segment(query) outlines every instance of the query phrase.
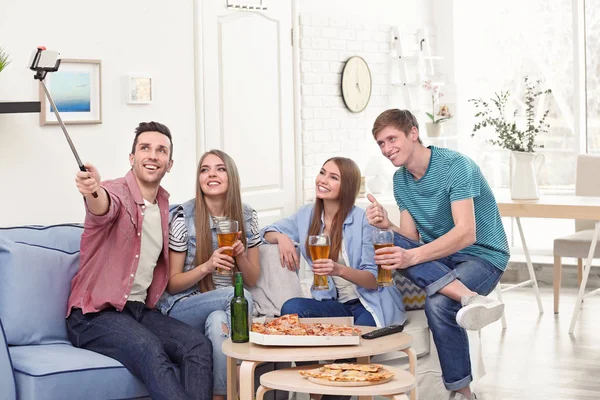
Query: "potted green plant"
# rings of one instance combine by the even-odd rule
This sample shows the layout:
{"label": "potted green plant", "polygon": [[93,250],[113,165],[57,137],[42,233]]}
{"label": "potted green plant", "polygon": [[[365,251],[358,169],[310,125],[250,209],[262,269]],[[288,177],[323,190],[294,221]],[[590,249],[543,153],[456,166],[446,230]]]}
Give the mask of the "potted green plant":
{"label": "potted green plant", "polygon": [[[475,116],[477,120],[473,128],[472,137],[480,130],[486,128],[493,128],[497,136],[496,138],[487,139],[488,143],[510,150],[515,160],[515,167],[511,182],[511,197],[515,199],[538,199],[539,195],[534,167],[534,163],[538,155],[542,156],[543,163],[543,154],[534,152],[536,148],[543,148],[543,145],[536,145],[535,140],[538,135],[548,132],[549,126],[547,120],[550,110],[546,110],[540,119],[536,120],[536,106],[540,96],[551,93],[550,89],[540,89],[541,80],[532,81],[526,76],[524,77],[525,91],[524,96],[526,121],[524,129],[519,129],[515,120],[518,110],[513,111],[510,120],[505,109],[510,97],[510,91],[501,91],[488,101],[481,99],[470,99],[476,110]],[[543,165],[539,164],[538,170]]]}
{"label": "potted green plant", "polygon": [[436,103],[438,103],[440,98],[444,96],[440,90],[438,85],[434,85],[431,80],[426,80],[422,82],[422,88],[427,91],[431,91],[431,113],[427,112],[425,113],[431,121],[426,123],[426,128],[428,136],[433,137],[438,137],[442,132],[442,123],[453,117],[451,114],[447,105],[440,105],[436,113]]}
{"label": "potted green plant", "polygon": [[4,48],[0,47],[0,72],[9,65],[11,61],[10,62],[9,55],[5,52]]}

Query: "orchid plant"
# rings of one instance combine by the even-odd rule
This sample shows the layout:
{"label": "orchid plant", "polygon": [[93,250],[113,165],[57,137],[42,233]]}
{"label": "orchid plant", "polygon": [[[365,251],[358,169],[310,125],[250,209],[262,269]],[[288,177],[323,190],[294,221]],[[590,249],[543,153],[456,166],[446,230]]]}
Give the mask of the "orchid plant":
{"label": "orchid plant", "polygon": [[436,103],[439,102],[439,98],[444,96],[440,90],[438,85],[434,85],[431,80],[426,80],[422,82],[422,87],[427,91],[431,91],[431,101],[432,113],[426,112],[426,115],[431,119],[432,123],[437,124],[444,122],[448,120],[454,116],[449,112],[449,107],[446,105],[441,105],[436,113]]}

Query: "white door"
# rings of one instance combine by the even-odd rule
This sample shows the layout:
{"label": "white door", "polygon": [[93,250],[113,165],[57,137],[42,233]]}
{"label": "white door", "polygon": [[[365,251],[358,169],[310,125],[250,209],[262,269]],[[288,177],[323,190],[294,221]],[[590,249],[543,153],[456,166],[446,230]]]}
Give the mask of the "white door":
{"label": "white door", "polygon": [[[200,122],[204,138],[204,150],[215,148],[221,149],[234,158],[241,176],[242,200],[258,211],[261,227],[296,211],[294,144],[292,47],[291,42],[292,12],[291,0],[264,1],[268,9],[260,12],[228,9],[226,0],[196,0],[196,31],[201,34],[200,52],[195,64],[202,70]],[[246,4],[257,3],[246,0]],[[229,3],[239,3],[234,0]]]}

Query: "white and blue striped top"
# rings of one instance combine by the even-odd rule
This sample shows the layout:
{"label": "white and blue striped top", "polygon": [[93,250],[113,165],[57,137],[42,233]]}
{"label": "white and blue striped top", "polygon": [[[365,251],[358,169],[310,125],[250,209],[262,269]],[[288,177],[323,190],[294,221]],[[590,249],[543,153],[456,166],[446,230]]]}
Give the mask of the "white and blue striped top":
{"label": "white and blue striped top", "polygon": [[406,210],[411,214],[423,242],[428,243],[444,235],[454,227],[451,206],[452,202],[473,197],[475,213],[476,233],[476,242],[458,252],[483,258],[501,270],[505,270],[510,255],[508,243],[495,198],[480,169],[474,161],[458,152],[449,149],[430,146],[431,157],[427,172],[417,181],[405,167],[400,167],[395,173],[393,178],[395,199],[401,211]]}
{"label": "white and blue striped top", "polygon": [[[185,217],[182,209],[174,217],[170,226],[169,249],[179,252],[184,252],[188,251],[188,229],[185,223]],[[261,242],[259,229],[258,216],[256,211],[252,209],[251,224],[246,221],[245,230],[246,228],[247,248],[252,248],[258,246]],[[232,286],[232,281],[231,276],[221,275],[213,270],[212,276],[215,288],[219,288]],[[213,245],[214,250],[219,246],[215,241]],[[210,217],[214,219],[220,219],[226,217]],[[211,229],[217,230],[213,226],[211,222]]]}

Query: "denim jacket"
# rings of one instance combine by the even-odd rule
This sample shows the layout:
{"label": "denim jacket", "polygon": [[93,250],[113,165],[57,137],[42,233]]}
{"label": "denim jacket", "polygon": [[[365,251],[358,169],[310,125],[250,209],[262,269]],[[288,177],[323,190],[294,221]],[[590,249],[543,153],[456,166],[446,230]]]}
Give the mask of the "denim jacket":
{"label": "denim jacket", "polygon": [[[372,244],[371,234],[373,227],[368,224],[364,210],[354,206],[343,223],[343,239],[349,262],[349,267],[360,270],[365,270],[377,277],[377,268],[374,262],[374,248]],[[404,323],[406,318],[402,297],[396,286],[382,287],[372,290],[356,285],[359,298],[364,307],[371,313],[378,327]],[[310,260],[307,254],[306,241],[313,212],[314,203],[301,207],[296,214],[265,227],[261,232],[263,242],[265,233],[273,231],[285,234],[299,246],[305,259]],[[337,299],[337,292],[332,278],[328,275],[329,290],[311,290],[313,297],[318,300],[329,299]]]}
{"label": "denim jacket", "polygon": [[[183,272],[186,272],[196,267],[195,263],[196,249],[195,207],[195,199],[192,199],[172,209],[170,213],[169,222],[182,210],[184,214],[185,223],[188,234],[188,243]],[[167,314],[178,300],[198,292],[197,284],[187,289],[175,294],[171,294],[167,291],[164,292],[156,307],[162,314]],[[247,239],[252,238],[252,233],[250,229],[252,220],[253,208],[243,203],[244,224]],[[211,217],[209,220],[212,237],[213,251],[218,248],[216,228]]]}

